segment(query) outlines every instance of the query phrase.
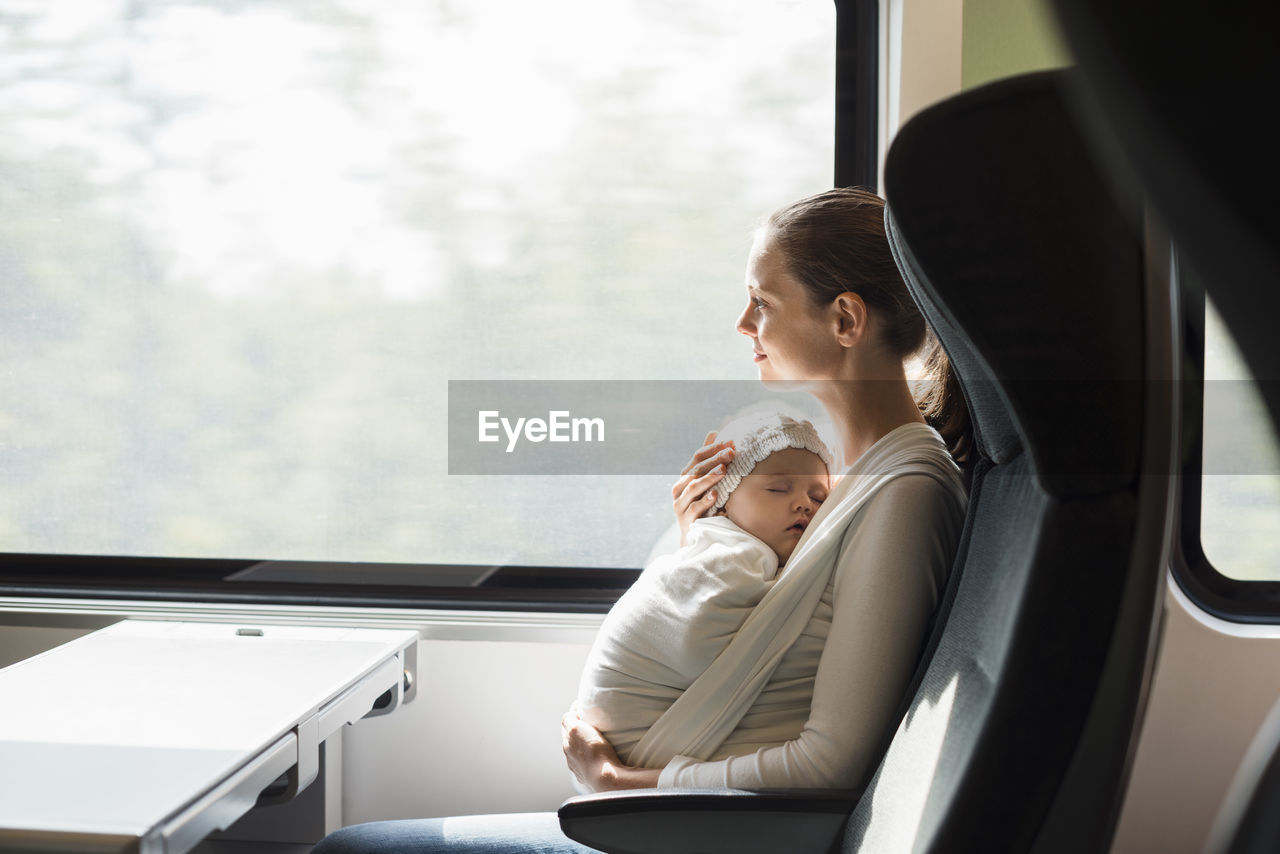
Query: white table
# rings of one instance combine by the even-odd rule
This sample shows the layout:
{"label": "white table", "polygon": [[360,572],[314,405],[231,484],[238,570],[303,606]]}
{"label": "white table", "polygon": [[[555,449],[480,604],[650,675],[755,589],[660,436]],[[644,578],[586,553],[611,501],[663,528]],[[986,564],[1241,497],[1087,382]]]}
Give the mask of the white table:
{"label": "white table", "polygon": [[302,791],[318,774],[320,743],[343,725],[372,713],[386,713],[400,703],[413,668],[416,631],[126,620],[0,671],[0,851],[184,853],[214,830],[225,828],[253,806],[261,790],[287,773],[291,791]]}

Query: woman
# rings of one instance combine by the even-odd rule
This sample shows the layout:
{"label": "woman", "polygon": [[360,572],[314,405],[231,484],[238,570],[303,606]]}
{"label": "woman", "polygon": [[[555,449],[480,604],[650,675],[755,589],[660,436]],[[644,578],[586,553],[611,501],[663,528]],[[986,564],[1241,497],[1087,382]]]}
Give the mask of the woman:
{"label": "woman", "polygon": [[[623,765],[602,735],[571,714],[562,721],[563,746],[570,769],[587,788],[597,791],[662,786],[761,788],[855,787],[872,774],[917,660],[937,597],[958,541],[965,505],[960,476],[932,423],[958,454],[966,447],[967,419],[946,359],[935,346],[927,361],[935,375],[931,390],[920,404],[913,398],[904,366],[926,343],[927,327],[896,269],[884,235],[882,200],[863,188],[829,190],[778,210],[759,231],[748,260],[746,305],[736,328],[751,340],[761,379],[767,386],[804,389],[821,403],[837,433],[845,475],[810,525],[773,592],[785,588],[771,620],[763,613],[752,637],[741,640],[750,654],[729,662],[691,709],[716,716],[712,733],[656,768]],[[315,852],[401,851],[588,851],[560,835],[554,814],[378,823],[345,829],[321,843]],[[710,435],[673,489],[674,507],[683,530],[714,503],[712,491],[733,451]]]}

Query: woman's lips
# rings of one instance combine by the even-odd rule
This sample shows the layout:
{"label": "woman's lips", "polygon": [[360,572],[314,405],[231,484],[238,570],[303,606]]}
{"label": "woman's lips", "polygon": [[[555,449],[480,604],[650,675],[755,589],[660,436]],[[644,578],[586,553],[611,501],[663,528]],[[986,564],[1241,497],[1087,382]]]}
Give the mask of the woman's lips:
{"label": "woman's lips", "polygon": [[758,351],[754,351],[754,362],[759,362],[767,358],[765,354]]}

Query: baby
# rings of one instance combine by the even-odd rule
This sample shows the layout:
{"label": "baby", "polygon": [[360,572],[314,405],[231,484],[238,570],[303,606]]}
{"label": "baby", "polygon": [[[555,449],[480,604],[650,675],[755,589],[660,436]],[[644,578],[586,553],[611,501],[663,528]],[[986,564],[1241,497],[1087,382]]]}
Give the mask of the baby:
{"label": "baby", "polygon": [[735,456],[715,488],[716,500],[708,515],[691,523],[684,548],[653,561],[607,615],[588,658],[575,707],[582,719],[602,732],[625,763],[642,736],[722,651],[771,587],[830,490],[831,455],[812,424],[780,413],[750,415],[729,423],[718,434],[717,441],[734,440]]}

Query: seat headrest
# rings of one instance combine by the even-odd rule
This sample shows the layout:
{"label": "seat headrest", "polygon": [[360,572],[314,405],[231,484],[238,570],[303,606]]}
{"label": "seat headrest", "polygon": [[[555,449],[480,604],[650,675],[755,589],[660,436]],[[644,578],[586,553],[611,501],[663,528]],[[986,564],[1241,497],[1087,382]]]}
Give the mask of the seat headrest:
{"label": "seat headrest", "polygon": [[1073,88],[1085,128],[1112,169],[1110,174],[1141,186],[1178,248],[1180,264],[1214,301],[1257,384],[1275,427],[1280,430],[1280,338],[1272,328],[1280,309],[1280,205],[1276,205],[1275,135],[1271,128],[1275,82],[1280,73],[1275,38],[1280,9],[1268,2],[1248,6],[1248,14],[1207,13],[1202,3],[1151,4],[1094,0],[1051,0],[1060,31],[1078,64],[1083,85]]}
{"label": "seat headrest", "polygon": [[1024,75],[971,90],[920,113],[900,129],[885,164],[886,225],[900,268],[956,367],[968,400],[981,453],[1000,463],[1026,448],[1045,489],[1057,495],[1098,493],[1130,482],[1137,472],[1143,380],[1142,247],[1134,202],[1122,209],[1076,128],[1065,101],[1069,70]]}

